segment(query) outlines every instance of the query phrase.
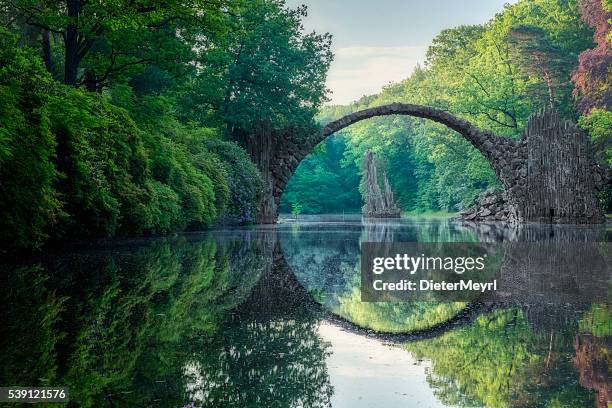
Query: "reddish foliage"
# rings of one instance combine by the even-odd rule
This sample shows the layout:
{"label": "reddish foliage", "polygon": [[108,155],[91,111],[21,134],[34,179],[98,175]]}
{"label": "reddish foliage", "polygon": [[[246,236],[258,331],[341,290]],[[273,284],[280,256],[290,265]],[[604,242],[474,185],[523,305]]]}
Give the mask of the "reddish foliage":
{"label": "reddish foliage", "polygon": [[581,18],[586,24],[595,29],[594,40],[598,46],[603,46],[606,42],[606,36],[609,29],[608,20],[612,17],[612,13],[604,11],[602,4],[602,0],[579,0],[579,9],[581,14]]}
{"label": "reddish foliage", "polygon": [[590,335],[576,335],[574,342],[574,348],[576,353],[573,359],[573,364],[579,372],[579,383],[586,388],[592,389],[597,392],[596,403],[596,408],[604,408],[609,407],[608,402],[612,400],[612,382],[609,370],[610,358],[604,351],[607,347],[605,340]]}
{"label": "reddish foliage", "polygon": [[584,51],[580,54],[578,66],[572,75],[572,79],[575,85],[574,95],[578,98],[578,107],[585,115],[591,110],[598,107],[609,109],[612,104],[612,90],[610,86],[612,55],[612,48],[607,38],[610,27],[608,20],[612,17],[612,13],[604,11],[601,0],[581,0],[579,4],[582,20],[595,29],[593,38],[598,47]]}

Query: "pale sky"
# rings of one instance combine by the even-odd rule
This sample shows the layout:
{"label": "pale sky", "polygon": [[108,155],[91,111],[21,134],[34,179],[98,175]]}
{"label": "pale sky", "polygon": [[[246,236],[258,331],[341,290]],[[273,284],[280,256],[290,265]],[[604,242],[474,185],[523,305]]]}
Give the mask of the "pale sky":
{"label": "pale sky", "polygon": [[517,0],[287,0],[287,5],[292,8],[302,4],[307,5],[309,14],[305,21],[306,31],[328,32],[333,35],[333,47],[335,58],[328,76],[327,87],[332,90],[330,104],[346,104],[363,96],[379,92],[383,86],[391,82],[398,82],[410,75],[416,65],[424,62],[426,50],[434,36],[443,29],[465,24],[476,24],[486,22],[503,9],[504,3],[513,3]]}

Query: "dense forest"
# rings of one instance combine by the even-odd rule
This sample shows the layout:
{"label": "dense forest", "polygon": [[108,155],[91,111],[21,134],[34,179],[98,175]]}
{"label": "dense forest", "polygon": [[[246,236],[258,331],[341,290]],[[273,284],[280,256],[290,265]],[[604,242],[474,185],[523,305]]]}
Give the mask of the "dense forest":
{"label": "dense forest", "polygon": [[283,126],[289,123],[314,124],[314,116],[326,97],[325,78],[332,57],[330,36],[304,32],[301,22],[306,14],[305,7],[289,10],[281,0],[227,1],[198,0],[157,2],[147,0],[102,2],[17,0],[0,2],[0,214],[0,247],[5,250],[37,248],[46,243],[131,235],[152,234],[205,227],[217,222],[252,223],[262,189],[261,176],[240,143],[256,124],[267,121]]}
{"label": "dense forest", "polygon": [[[566,118],[578,123],[592,138],[597,159],[603,163],[612,164],[612,71],[612,36],[609,22],[612,17],[612,3],[608,0],[522,0],[508,6],[484,25],[463,26],[444,30],[435,37],[427,52],[427,61],[402,82],[388,85],[377,95],[366,96],[347,106],[324,106],[317,118],[325,123],[357,110],[393,102],[415,103],[440,107],[469,120],[479,127],[510,137],[519,137],[530,115],[542,107],[552,106]],[[377,156],[377,161],[387,173],[402,211],[456,211],[470,206],[478,194],[489,187],[499,187],[494,173],[484,158],[458,134],[432,122],[406,117],[383,117],[361,122],[341,132],[343,151],[333,150],[332,155],[341,155],[340,165],[347,174],[339,179],[325,176],[329,170],[328,158],[319,152],[311,157],[298,169],[285,194],[281,209],[286,212],[297,205],[305,212],[334,212],[336,208],[354,208],[354,198],[351,193],[359,188],[359,180],[352,175],[361,168],[364,154],[370,148]],[[334,197],[323,202],[306,186],[317,186],[319,192],[335,191]],[[612,201],[608,192],[601,198],[609,212]]]}
{"label": "dense forest", "polygon": [[[599,161],[612,163],[610,92],[611,36],[609,26],[612,2],[597,0],[519,0],[485,24],[445,29],[431,42],[426,63],[401,82],[387,86],[378,95],[366,96],[347,106],[327,106],[326,74],[333,58],[330,34],[306,33],[302,24],[307,8],[288,9],[283,0],[150,2],[146,0],[105,2],[28,0],[0,1],[0,238],[2,250],[39,248],[46,243],[151,234],[207,227],[219,223],[252,223],[265,186],[246,146],[258,143],[256,129],[266,123],[279,128],[300,127],[307,129],[358,109],[390,102],[408,102],[439,106],[500,134],[518,137],[532,111],[552,105],[566,117],[578,122],[592,138]],[[359,211],[361,164],[364,152],[373,149],[382,171],[387,172],[402,211],[458,210],[470,205],[479,192],[498,183],[486,161],[463,139],[436,124],[405,117],[386,117],[359,123],[321,144],[299,168],[284,195],[280,210],[309,213]],[[601,199],[610,206],[610,195]]]}

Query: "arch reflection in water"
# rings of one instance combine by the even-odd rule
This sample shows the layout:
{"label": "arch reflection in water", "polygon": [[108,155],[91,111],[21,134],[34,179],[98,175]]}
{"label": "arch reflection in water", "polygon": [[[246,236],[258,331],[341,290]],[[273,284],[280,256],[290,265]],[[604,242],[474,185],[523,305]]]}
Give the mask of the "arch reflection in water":
{"label": "arch reflection in water", "polygon": [[[418,304],[362,303],[355,292],[360,242],[368,240],[425,241],[494,241],[515,245],[525,238],[551,243],[551,231],[537,228],[517,230],[495,226],[477,228],[447,221],[399,221],[367,224],[347,218],[343,221],[307,222],[134,242],[86,250],[49,253],[31,264],[3,265],[1,295],[7,309],[0,339],[0,379],[3,384],[62,385],[70,387],[72,406],[230,406],[241,407],[278,406],[363,406],[380,388],[394,393],[387,401],[391,407],[412,394],[419,395],[424,406],[567,407],[603,406],[610,397],[610,340],[612,333],[609,301],[583,299],[583,303],[536,302],[538,297],[528,296],[520,301],[491,303],[483,307],[460,304]],[[581,229],[579,234],[564,228],[552,230],[552,237],[590,242],[607,241],[606,230]],[[391,372],[399,381],[386,380],[384,386],[366,377],[390,378]],[[405,330],[422,330],[419,336],[404,334]],[[367,327],[398,334],[378,334]],[[360,383],[359,394],[349,387]],[[334,312],[344,317],[335,321]]]}
{"label": "arch reflection in water", "polygon": [[[606,227],[469,225],[445,221],[423,222],[405,220],[363,223],[356,219],[336,225],[309,223],[290,227],[292,231],[279,237],[288,264],[306,288],[318,298],[332,315],[331,322],[337,322],[335,315],[341,315],[340,324],[349,330],[352,322],[356,332],[396,342],[411,341],[404,346],[417,357],[431,362],[428,381],[441,400],[451,406],[484,406],[499,407],[522,406],[606,406],[611,397],[609,346],[612,332],[612,318],[610,304],[610,234]],[[504,263],[500,271],[505,291],[495,298],[487,299],[487,307],[474,308],[471,318],[461,319],[461,324],[438,331],[440,324],[462,312],[463,304],[409,303],[361,303],[358,287],[360,243],[366,241],[439,241],[459,241],[498,242],[505,251]],[[420,332],[418,337],[407,334],[382,334],[377,332],[413,331]],[[588,267],[593,258],[598,260],[596,268]],[[425,335],[428,327],[435,329],[431,335]]]}

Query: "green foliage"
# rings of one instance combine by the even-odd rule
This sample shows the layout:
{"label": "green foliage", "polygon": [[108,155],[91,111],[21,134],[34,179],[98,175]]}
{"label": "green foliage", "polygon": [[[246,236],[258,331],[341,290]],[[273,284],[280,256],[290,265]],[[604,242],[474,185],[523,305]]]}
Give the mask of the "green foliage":
{"label": "green foliage", "polygon": [[40,245],[47,236],[48,228],[58,222],[63,217],[62,206],[57,193],[53,186],[59,175],[52,162],[56,153],[56,142],[51,130],[48,105],[50,94],[55,88],[53,82],[41,63],[30,49],[17,47],[15,37],[0,28],[0,214],[0,248],[10,248]]}
{"label": "green foliage", "polygon": [[[52,130],[58,144],[57,153],[56,168],[62,175],[61,179],[56,185],[64,204],[64,210],[69,216],[67,222],[54,230],[60,236],[67,233],[79,236],[112,236],[118,230],[120,215],[124,225],[138,225],[145,221],[145,214],[140,212],[143,208],[147,193],[143,189],[143,183],[147,174],[146,157],[138,129],[123,110],[109,105],[79,90],[68,88],[59,88],[48,105]],[[151,224],[148,220],[144,225]]]}
{"label": "green foliage", "polygon": [[466,303],[443,303],[436,301],[388,302],[361,302],[361,292],[359,288],[354,287],[340,298],[338,306],[332,311],[360,327],[376,331],[402,333],[420,330],[425,330],[450,319],[464,307]]}
{"label": "green foliage", "polygon": [[311,124],[316,110],[326,98],[325,78],[332,59],[330,34],[305,33],[301,20],[306,16],[306,9],[303,5],[295,9],[287,9],[283,0],[257,0],[243,3],[236,2],[231,12],[224,16],[227,31],[211,32],[205,30],[198,40],[197,47],[206,51],[197,54],[196,59],[200,67],[189,88],[183,95],[181,106],[184,115],[201,123],[209,122],[212,116],[220,115],[233,134],[248,133],[260,122],[268,121],[280,128],[288,125]]}
{"label": "green foliage", "polygon": [[580,117],[578,124],[590,135],[595,151],[597,161],[603,164],[612,165],[612,112],[602,109],[593,109],[588,115]]}
{"label": "green foliage", "polygon": [[607,337],[612,336],[612,306],[608,304],[598,304],[596,303],[591,305],[590,310],[583,315],[579,323],[579,328],[582,333],[590,333],[595,336],[604,338]]}
{"label": "green foliage", "polygon": [[294,202],[291,205],[291,214],[295,217],[299,216],[302,212],[302,206],[300,203]]}
{"label": "green foliage", "polygon": [[[579,53],[592,46],[592,33],[582,21],[576,1],[536,0],[522,0],[505,8],[485,25],[465,26],[443,30],[433,41],[428,51],[425,67],[418,67],[405,81],[385,87],[379,94],[363,98],[347,106],[332,106],[323,108],[319,116],[324,123],[354,111],[393,102],[413,103],[440,107],[468,120],[477,126],[507,137],[519,137],[533,111],[551,105],[568,119],[577,120],[577,114],[573,106],[571,74],[577,65]],[[480,192],[491,186],[499,187],[499,182],[486,160],[467,142],[457,134],[442,126],[417,119],[401,117],[386,117],[360,122],[344,130],[348,145],[343,160],[353,162],[360,168],[364,152],[369,149],[375,152],[382,171],[386,171],[400,207],[404,211],[457,211],[470,205]],[[606,137],[610,132],[606,122],[608,111],[595,113],[591,120],[581,118],[581,124],[592,133],[598,156],[607,157]]]}
{"label": "green foliage", "polygon": [[[593,109],[586,115],[580,117],[578,123],[589,135],[593,144],[595,157],[596,161],[604,165],[612,166],[612,113],[606,109]],[[608,186],[607,188],[600,192],[599,199],[602,207],[608,212],[612,211],[612,187]]]}
{"label": "green foliage", "polygon": [[263,190],[263,182],[260,174],[256,167],[252,162],[245,151],[235,143],[212,138],[203,140],[204,146],[220,158],[225,165],[225,170],[227,174],[227,182],[230,194],[229,194],[227,206],[223,215],[226,220],[232,223],[249,223],[254,222],[257,209],[257,205]]}
{"label": "green foliage", "polygon": [[[220,351],[209,347],[226,319],[227,313],[243,302],[264,271],[271,248],[254,239],[244,240],[242,236],[226,236],[221,240],[208,236],[194,242],[184,238],[153,240],[141,245],[116,246],[111,250],[76,252],[66,256],[50,257],[43,262],[15,268],[3,266],[0,275],[0,301],[14,306],[4,319],[0,347],[5,363],[0,368],[0,377],[4,381],[51,386],[55,383],[61,383],[70,388],[71,404],[81,407],[161,404],[165,406],[190,398],[184,392],[187,381],[183,369],[196,359],[209,365],[218,360]],[[22,324],[29,319],[36,319],[37,325]],[[164,380],[163,390],[159,388],[159,380]]]}
{"label": "green foliage", "polygon": [[293,204],[299,204],[302,212],[307,213],[323,213],[360,212],[361,198],[359,194],[359,171],[353,162],[343,161],[347,141],[339,135],[328,139],[323,143],[310,155],[302,162],[291,179],[281,199],[280,211],[286,213],[293,213]]}
{"label": "green foliage", "polygon": [[326,98],[325,79],[331,58],[329,34],[305,33],[302,24],[306,8],[288,9],[281,0],[260,0],[253,2],[172,1],[161,3],[122,1],[95,3],[79,0],[63,2],[21,0],[7,3],[0,0],[2,26],[19,36],[0,31],[0,114],[0,207],[3,250],[37,247],[49,240],[78,240],[203,228],[216,222],[253,223],[263,186],[258,170],[242,147],[225,139],[241,140],[262,122],[272,122],[277,126],[314,126],[313,115]]}
{"label": "green foliage", "polygon": [[[72,0],[63,2],[47,1],[18,0],[0,2],[8,17],[7,27],[29,33],[28,42],[39,44],[48,68],[57,73],[57,78],[69,85],[83,85],[89,90],[99,90],[114,82],[124,82],[146,71],[148,67],[153,65],[160,71],[173,76],[183,75],[192,68],[188,63],[193,56],[194,27],[206,27],[209,31],[223,30],[222,16],[226,10],[225,1],[211,2],[198,0],[180,1],[168,1],[161,3],[122,0],[107,2],[91,2],[83,0]],[[46,46],[40,37],[46,38]]]}
{"label": "green foliage", "polygon": [[[259,173],[244,151],[237,145],[217,139],[219,132],[188,128],[174,119],[160,98],[143,98],[139,102],[129,89],[118,90],[112,97],[118,105],[111,104],[99,95],[54,83],[30,50],[16,47],[14,38],[4,32],[0,37],[4,44],[0,77],[1,109],[1,153],[0,170],[2,177],[0,207],[4,215],[0,225],[5,250],[36,247],[44,242],[49,234],[54,239],[86,239],[149,233],[160,233],[188,228],[207,227],[221,216],[241,214],[237,222],[252,221],[261,185]],[[163,126],[144,115],[142,111],[157,112]],[[122,95],[126,108],[119,107]]]}
{"label": "green foliage", "polygon": [[[594,401],[593,393],[580,386],[574,379],[576,375],[570,359],[575,353],[573,346],[573,331],[564,326],[553,329],[554,337],[547,331],[531,329],[525,313],[519,310],[506,309],[481,316],[469,326],[449,333],[438,338],[404,345],[406,349],[413,353],[417,359],[429,359],[433,365],[426,379],[437,396],[444,403],[453,406],[482,406],[499,408],[519,406],[540,407],[567,407],[590,406]],[[533,382],[534,376],[539,381]]]}

